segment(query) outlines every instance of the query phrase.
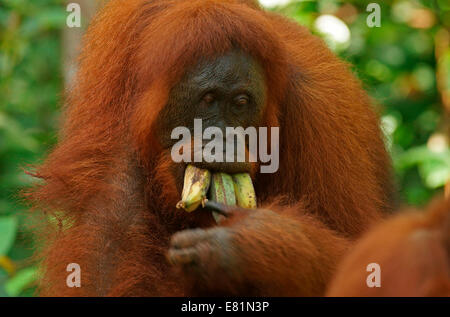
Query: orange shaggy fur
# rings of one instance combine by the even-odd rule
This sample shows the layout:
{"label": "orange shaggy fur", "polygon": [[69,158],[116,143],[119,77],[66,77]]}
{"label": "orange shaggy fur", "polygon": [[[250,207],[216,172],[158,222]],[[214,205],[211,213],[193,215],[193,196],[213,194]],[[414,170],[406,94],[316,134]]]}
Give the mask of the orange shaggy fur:
{"label": "orange shaggy fur", "polygon": [[[178,274],[167,263],[165,257],[170,238],[175,232],[187,228],[212,226],[211,217],[204,212],[187,213],[174,209],[180,194],[171,173],[171,163],[155,136],[153,123],[159,111],[166,103],[170,90],[187,69],[203,58],[219,56],[236,47],[254,57],[264,69],[268,94],[265,126],[280,126],[280,167],[277,173],[256,175],[255,186],[259,206],[274,210],[281,217],[257,235],[253,232],[241,236],[242,247],[249,259],[248,273],[260,286],[257,295],[322,295],[339,259],[353,241],[391,208],[390,162],[384,146],[377,116],[372,109],[369,99],[346,65],[331,53],[321,40],[311,35],[307,29],[278,15],[261,10],[253,1],[217,0],[111,0],[99,14],[86,34],[75,86],[68,92],[67,107],[58,145],[37,172],[46,181],[31,191],[30,198],[36,206],[62,218],[66,224],[63,228],[50,224],[42,230],[46,247],[41,251],[43,274],[40,284],[40,295],[69,296],[137,296],[189,295]],[[74,262],[80,264],[82,271],[82,288],[66,287],[66,265]],[[229,293],[246,295],[240,283],[224,287]],[[259,251],[257,244],[274,238],[270,253]]]}
{"label": "orange shaggy fur", "polygon": [[[362,238],[340,265],[328,291],[328,296],[450,296],[450,201],[443,200],[432,204],[426,212],[408,210],[379,225]],[[368,288],[366,283],[366,279],[370,272],[366,272],[366,268],[369,263],[376,263],[380,265],[381,275],[381,287]]]}

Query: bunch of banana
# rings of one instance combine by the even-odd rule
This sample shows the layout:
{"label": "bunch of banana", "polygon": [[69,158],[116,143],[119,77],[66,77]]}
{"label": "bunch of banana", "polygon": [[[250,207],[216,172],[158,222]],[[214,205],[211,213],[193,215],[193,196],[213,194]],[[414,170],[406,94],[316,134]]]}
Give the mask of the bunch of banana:
{"label": "bunch of banana", "polygon": [[[209,188],[209,195],[208,199],[224,204],[232,206],[237,205],[244,208],[257,208],[256,197],[251,177],[248,173],[242,173],[231,175],[219,172],[212,174],[207,170],[188,165],[185,171],[184,181],[184,185],[182,193],[182,200],[176,204],[176,208],[182,208],[189,212],[193,211],[206,201],[206,197]],[[214,218],[219,221],[222,216],[214,212],[213,213]]]}

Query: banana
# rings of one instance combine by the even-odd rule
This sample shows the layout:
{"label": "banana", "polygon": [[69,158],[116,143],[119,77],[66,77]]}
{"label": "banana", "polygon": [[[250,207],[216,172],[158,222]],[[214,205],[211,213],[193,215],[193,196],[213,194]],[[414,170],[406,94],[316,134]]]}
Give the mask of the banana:
{"label": "banana", "polygon": [[198,208],[200,204],[204,202],[210,185],[211,179],[211,174],[208,170],[199,168],[189,164],[185,170],[184,180],[184,184],[182,192],[182,200],[177,203],[175,207],[179,209],[182,208],[188,212],[191,212]]}
{"label": "banana", "polygon": [[[212,176],[211,186],[210,188],[209,197],[211,200],[231,206],[236,205],[236,199],[234,186],[232,177],[225,173],[214,173]],[[223,216],[213,211],[213,217],[215,218],[216,222],[220,222]]]}
{"label": "banana", "polygon": [[247,173],[240,173],[232,175],[237,203],[240,207],[253,209],[257,207],[256,196],[252,181],[250,175]]}

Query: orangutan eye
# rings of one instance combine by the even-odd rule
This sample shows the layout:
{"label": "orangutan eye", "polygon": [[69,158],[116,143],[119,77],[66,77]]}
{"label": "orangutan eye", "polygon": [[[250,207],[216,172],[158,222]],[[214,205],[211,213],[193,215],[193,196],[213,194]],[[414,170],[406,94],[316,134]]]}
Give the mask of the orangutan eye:
{"label": "orangutan eye", "polygon": [[236,104],[239,106],[245,106],[249,104],[250,100],[249,96],[245,95],[246,94],[242,94],[238,96],[237,96],[235,100]]}
{"label": "orangutan eye", "polygon": [[204,101],[209,104],[213,103],[215,99],[215,95],[212,93],[208,93],[203,96],[203,101]]}

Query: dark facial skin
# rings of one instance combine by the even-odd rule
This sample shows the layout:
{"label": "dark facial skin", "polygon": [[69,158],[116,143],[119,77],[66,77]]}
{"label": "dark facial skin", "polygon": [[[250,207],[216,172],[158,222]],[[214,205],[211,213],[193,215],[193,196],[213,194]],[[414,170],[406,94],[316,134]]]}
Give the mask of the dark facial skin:
{"label": "dark facial skin", "polygon": [[[239,51],[233,51],[220,57],[210,60],[202,61],[186,73],[182,79],[171,90],[167,104],[159,115],[157,128],[161,143],[165,149],[170,149],[177,141],[170,138],[172,130],[177,127],[182,126],[189,128],[193,138],[194,124],[194,119],[202,119],[203,130],[209,127],[217,127],[221,129],[225,137],[225,127],[241,127],[246,128],[252,126],[257,127],[261,124],[265,103],[265,84],[263,70],[253,58]],[[213,170],[221,170],[227,172],[234,172],[245,171],[249,169],[248,163],[208,163],[204,162],[194,164]],[[206,139],[205,144],[210,141]]]}

